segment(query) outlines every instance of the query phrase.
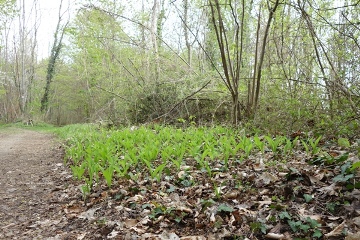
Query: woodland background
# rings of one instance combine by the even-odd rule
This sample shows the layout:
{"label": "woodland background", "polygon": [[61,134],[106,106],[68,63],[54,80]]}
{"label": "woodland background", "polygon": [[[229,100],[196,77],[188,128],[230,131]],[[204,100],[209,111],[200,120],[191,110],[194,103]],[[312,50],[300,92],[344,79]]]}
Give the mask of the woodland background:
{"label": "woodland background", "polygon": [[102,121],[117,125],[157,122],[175,124],[230,124],[246,126],[256,129],[265,129],[273,133],[315,129],[319,134],[334,134],[354,137],[359,134],[360,104],[360,1],[356,0],[247,0],[163,0],[117,1],[104,0],[72,1],[70,7],[63,1],[58,7],[57,24],[54,28],[51,52],[47,58],[38,56],[38,50],[44,46],[39,45],[37,30],[41,19],[38,2],[34,0],[30,8],[25,6],[25,0],[0,0],[0,123],[21,121],[31,118],[38,122],[43,121],[58,125]]}

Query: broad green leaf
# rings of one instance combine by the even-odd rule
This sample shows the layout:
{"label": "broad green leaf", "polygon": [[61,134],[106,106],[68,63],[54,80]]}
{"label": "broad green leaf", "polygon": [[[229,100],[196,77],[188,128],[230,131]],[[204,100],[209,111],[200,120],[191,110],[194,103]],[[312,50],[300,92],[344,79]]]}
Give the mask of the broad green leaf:
{"label": "broad green leaf", "polygon": [[221,211],[224,212],[233,212],[234,210],[232,207],[225,204],[221,204],[218,208],[218,211],[221,212]]}
{"label": "broad green leaf", "polygon": [[346,138],[339,138],[338,141],[338,145],[341,147],[348,148],[350,147],[350,143],[348,139]]}
{"label": "broad green leaf", "polygon": [[288,212],[284,211],[285,212],[281,212],[279,215],[280,219],[291,219],[291,217]]}
{"label": "broad green leaf", "polygon": [[301,224],[300,226],[299,224],[299,229],[304,230],[302,231],[307,232],[310,228],[310,226],[306,224]]}
{"label": "broad green leaf", "polygon": [[339,156],[335,158],[336,163],[340,163],[346,161],[348,159],[349,155],[349,153],[345,153],[345,154]]}
{"label": "broad green leaf", "polygon": [[320,230],[316,229],[313,234],[313,237],[318,238],[322,237],[323,234],[322,233]]}
{"label": "broad green leaf", "polygon": [[170,193],[174,192],[176,188],[172,185],[170,185],[170,187],[165,191],[169,193]]}
{"label": "broad green leaf", "polygon": [[360,161],[353,163],[352,167],[350,168],[353,170],[360,167]]}
{"label": "broad green leaf", "polygon": [[297,232],[299,228],[299,227],[302,223],[299,221],[296,222],[291,220],[289,220],[287,221],[289,225],[293,232]]}
{"label": "broad green leaf", "polygon": [[307,217],[306,220],[309,224],[310,223],[311,228],[316,228],[321,226],[321,224],[316,220],[309,217]]}
{"label": "broad green leaf", "polygon": [[312,195],[306,194],[304,194],[305,201],[308,203],[309,202],[313,199]]}
{"label": "broad green leaf", "polygon": [[346,175],[342,174],[337,175],[336,177],[334,177],[332,181],[335,182],[345,182],[354,177],[354,174],[350,174]]}

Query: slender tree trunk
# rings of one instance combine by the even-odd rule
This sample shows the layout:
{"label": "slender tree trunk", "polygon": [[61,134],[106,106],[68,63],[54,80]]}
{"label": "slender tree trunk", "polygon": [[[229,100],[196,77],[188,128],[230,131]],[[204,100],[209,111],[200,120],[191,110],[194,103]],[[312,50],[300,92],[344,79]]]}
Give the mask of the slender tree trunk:
{"label": "slender tree trunk", "polygon": [[18,47],[14,35],[14,53],[15,59],[13,60],[15,64],[14,69],[14,77],[15,85],[17,89],[18,101],[18,106],[19,112],[15,113],[20,115],[16,117],[28,117],[27,115],[28,109],[27,109],[30,99],[30,92],[33,79],[34,75],[34,67],[36,63],[36,50],[37,38],[36,40],[37,34],[37,1],[34,1],[32,8],[33,13],[30,12],[30,16],[35,16],[33,28],[31,29],[27,29],[29,15],[25,6],[25,0],[21,0],[23,1],[19,1],[20,12],[19,17],[19,38]]}
{"label": "slender tree trunk", "polygon": [[255,96],[256,78],[257,71],[258,67],[258,57],[259,37],[260,31],[261,25],[260,27],[261,13],[261,6],[260,4],[259,11],[258,19],[257,23],[256,40],[255,46],[254,63],[254,68],[253,73],[252,84],[250,88],[249,86],[249,91],[248,93],[249,97],[247,109],[247,117],[250,118],[253,116],[254,111],[253,107],[254,107]]}
{"label": "slender tree trunk", "polygon": [[[333,117],[333,96],[339,92],[341,92],[349,101],[350,106],[354,112],[357,112],[358,107],[354,103],[351,98],[351,94],[347,88],[343,85],[342,81],[335,68],[333,63],[330,58],[323,44],[316,33],[313,25],[309,15],[305,10],[303,6],[300,6],[301,13],[304,18],[309,29],[313,44],[318,62],[322,73],[324,77],[325,82],[327,89],[329,99],[330,111],[330,116]],[[325,77],[325,71],[321,59],[320,52],[317,46],[318,44],[324,55],[326,60],[330,67],[331,73],[334,74],[334,81],[330,81],[329,79]]]}
{"label": "slender tree trunk", "polygon": [[271,25],[271,22],[273,18],[273,16],[279,4],[279,0],[276,0],[274,4],[273,8],[269,8],[269,15],[263,39],[261,52],[260,55],[259,64],[257,70],[256,90],[255,95],[254,108],[256,109],[258,105],[258,101],[259,97],[261,80],[262,67],[264,59],[267,42],[267,38],[269,34],[269,30]]}
{"label": "slender tree trunk", "polygon": [[187,61],[189,66],[191,67],[191,44],[189,38],[188,21],[189,2],[188,0],[187,0],[183,0],[183,13],[184,11],[183,27],[184,33],[185,43],[187,51]]}
{"label": "slender tree trunk", "polygon": [[244,19],[244,11],[241,18],[241,27],[238,22],[238,18],[237,13],[231,4],[227,4],[231,11],[231,15],[235,22],[234,36],[232,42],[229,42],[228,35],[223,19],[222,6],[218,0],[209,0],[209,4],[211,9],[211,18],[220,52],[222,66],[224,73],[225,77],[221,76],[224,83],[231,95],[232,103],[232,111],[231,115],[233,124],[237,125],[240,119],[239,86],[240,73],[241,67],[243,47]]}
{"label": "slender tree trunk", "polygon": [[[145,30],[146,32],[145,24],[143,20],[143,17],[141,20],[140,30],[141,32],[141,46],[144,51],[146,47],[146,43]],[[146,14],[145,13],[145,7],[144,0],[142,0],[141,11],[142,15]]]}
{"label": "slender tree trunk", "polygon": [[66,26],[68,23],[68,21],[65,25],[65,26],[61,27],[62,17],[62,4],[63,2],[61,0],[59,10],[58,21],[54,36],[53,47],[52,45],[51,53],[48,64],[47,69],[46,79],[46,83],[44,91],[44,94],[41,100],[41,106],[40,108],[41,112],[45,112],[48,110],[49,98],[50,90],[53,79],[55,72],[55,65],[60,53],[62,46],[62,42]]}
{"label": "slender tree trunk", "polygon": [[11,72],[11,68],[9,63],[10,61],[10,53],[9,55],[10,47],[9,43],[10,27],[7,25],[12,23],[10,23],[6,21],[4,25],[4,42],[5,40],[4,47],[3,64],[4,64],[3,68],[1,70],[5,73],[3,86],[5,90],[5,96],[4,107],[3,105],[4,110],[2,114],[5,118],[5,122],[9,122],[13,120],[13,118],[15,115],[15,111],[16,110],[11,107],[12,103],[12,99],[14,96],[14,92],[13,85],[11,82],[9,74]]}
{"label": "slender tree trunk", "polygon": [[26,28],[25,23],[26,25],[25,18],[25,0],[23,0],[22,3],[22,11],[21,18],[20,23],[21,21],[20,28],[20,56],[21,60],[20,64],[21,68],[20,73],[19,89],[20,101],[20,108],[21,114],[25,114],[25,108],[27,95],[26,86],[26,74],[25,70],[26,58],[25,46],[26,42],[25,35]]}
{"label": "slender tree trunk", "polygon": [[157,84],[159,77],[160,71],[158,50],[157,31],[158,24],[157,24],[159,13],[159,0],[154,0],[151,17],[151,39],[153,50],[153,51],[155,58],[155,81]]}
{"label": "slender tree trunk", "polygon": [[[143,53],[145,57],[142,63],[144,70],[145,68],[144,74],[144,78],[146,82],[149,82],[152,69],[151,71],[151,66],[150,62],[151,62],[150,58],[151,54],[148,54],[147,50],[146,52],[149,43],[146,40],[146,31],[149,30],[145,25],[146,25],[145,20],[146,22],[145,18],[143,17],[142,16],[140,24],[141,38],[141,48]],[[144,16],[145,16],[146,12],[145,11],[145,0],[142,0],[141,13]],[[152,31],[150,31],[151,37],[151,43],[152,45],[153,37]]]}

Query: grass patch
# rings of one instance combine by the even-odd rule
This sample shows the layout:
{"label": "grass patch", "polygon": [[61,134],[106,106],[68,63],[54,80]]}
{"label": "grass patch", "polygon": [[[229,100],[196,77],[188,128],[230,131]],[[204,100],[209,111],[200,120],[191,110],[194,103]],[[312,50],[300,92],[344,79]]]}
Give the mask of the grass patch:
{"label": "grass patch", "polygon": [[53,126],[53,125],[41,122],[34,123],[34,125],[27,125],[22,122],[18,122],[16,123],[4,124],[0,124],[0,129],[1,131],[5,131],[9,130],[10,131],[14,131],[14,129],[24,129],[37,131],[48,132],[56,132],[57,127]]}

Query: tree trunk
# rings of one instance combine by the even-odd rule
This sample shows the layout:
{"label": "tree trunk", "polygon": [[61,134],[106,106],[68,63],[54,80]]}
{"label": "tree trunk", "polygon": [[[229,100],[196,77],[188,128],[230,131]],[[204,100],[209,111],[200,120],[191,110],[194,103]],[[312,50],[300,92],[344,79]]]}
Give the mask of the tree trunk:
{"label": "tree trunk", "polygon": [[183,0],[183,7],[184,15],[183,26],[185,42],[186,47],[187,51],[187,61],[189,66],[191,67],[191,44],[189,38],[188,22],[188,18],[189,4],[188,0]]}
{"label": "tree trunk", "polygon": [[62,45],[62,41],[67,23],[66,22],[65,26],[61,27],[62,17],[61,11],[62,9],[62,4],[63,2],[61,0],[59,10],[58,21],[54,36],[54,40],[47,68],[46,81],[45,89],[44,90],[44,94],[41,100],[41,106],[40,108],[41,112],[45,112],[48,110],[49,98],[50,91],[51,85],[55,72],[55,65],[60,53]]}
{"label": "tree trunk", "polygon": [[279,0],[276,0],[274,4],[273,8],[269,8],[269,14],[267,23],[263,39],[261,52],[260,55],[259,64],[257,68],[256,88],[255,94],[254,107],[254,114],[256,109],[258,105],[258,101],[260,92],[261,76],[262,71],[262,67],[264,59],[267,42],[267,38],[269,34],[269,30],[271,25],[271,22],[273,18],[273,16],[279,4]]}
{"label": "tree trunk", "polygon": [[229,41],[228,36],[227,30],[224,23],[223,19],[222,6],[218,0],[209,0],[209,4],[211,9],[212,22],[216,36],[221,58],[222,68],[224,72],[225,77],[221,76],[223,82],[227,88],[230,93],[232,101],[232,122],[235,126],[239,123],[240,117],[239,90],[239,83],[241,66],[243,49],[244,17],[244,1],[242,1],[243,5],[242,15],[241,20],[241,27],[238,21],[237,13],[234,9],[230,2],[229,7],[230,7],[231,15],[235,21],[235,25],[233,38],[232,42]]}
{"label": "tree trunk", "polygon": [[157,36],[158,28],[158,24],[157,22],[159,18],[159,0],[154,0],[151,17],[151,40],[153,48],[153,51],[155,59],[155,83],[159,82],[158,81],[160,72],[158,46]]}

